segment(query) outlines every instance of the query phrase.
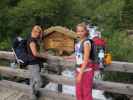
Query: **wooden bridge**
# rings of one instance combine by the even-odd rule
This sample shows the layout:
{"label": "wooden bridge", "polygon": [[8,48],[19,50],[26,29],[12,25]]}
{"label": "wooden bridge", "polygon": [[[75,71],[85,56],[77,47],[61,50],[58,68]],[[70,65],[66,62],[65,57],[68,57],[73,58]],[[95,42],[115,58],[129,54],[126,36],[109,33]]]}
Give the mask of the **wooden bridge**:
{"label": "wooden bridge", "polygon": [[[14,81],[4,80],[0,80],[0,100],[30,100],[29,97],[31,93],[31,89],[28,85],[20,83]],[[133,95],[133,85],[131,84],[122,83],[105,81],[94,81],[94,87],[95,89],[102,90],[114,93],[124,94],[132,97]],[[67,94],[64,94],[60,92],[55,92],[48,90],[44,89],[46,88],[41,88],[39,89],[41,97],[37,99],[40,100],[75,100],[75,97]],[[5,66],[0,66],[0,75],[12,78],[11,77],[30,78],[31,75],[30,74],[28,70],[20,69],[13,69],[9,67]],[[75,64],[75,62],[73,61],[66,61],[62,58],[48,55],[47,59],[47,63],[49,66],[50,67],[57,69],[59,66],[63,68],[61,69],[70,68],[74,68]],[[133,73],[133,63],[123,62],[118,62],[114,61],[112,64],[107,67],[106,67],[104,71],[108,71],[109,72],[113,71],[118,72]],[[55,74],[46,73],[40,72],[41,76],[46,78],[51,82],[59,84],[62,84],[74,86],[75,85],[75,81],[66,77]],[[0,59],[10,60],[14,60],[14,57],[12,52],[0,51]],[[95,100],[97,100],[96,98]]]}

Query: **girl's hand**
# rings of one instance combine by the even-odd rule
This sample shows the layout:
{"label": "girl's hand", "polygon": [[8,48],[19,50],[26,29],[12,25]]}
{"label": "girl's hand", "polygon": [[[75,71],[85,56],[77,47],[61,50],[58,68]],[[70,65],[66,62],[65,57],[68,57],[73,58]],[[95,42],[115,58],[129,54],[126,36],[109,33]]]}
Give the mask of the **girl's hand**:
{"label": "girl's hand", "polygon": [[82,78],[82,74],[80,73],[79,73],[76,78],[76,82],[79,83],[80,82]]}
{"label": "girl's hand", "polygon": [[67,56],[63,57],[65,61],[69,61],[72,62],[76,60],[76,59],[75,55],[70,55],[72,56]]}

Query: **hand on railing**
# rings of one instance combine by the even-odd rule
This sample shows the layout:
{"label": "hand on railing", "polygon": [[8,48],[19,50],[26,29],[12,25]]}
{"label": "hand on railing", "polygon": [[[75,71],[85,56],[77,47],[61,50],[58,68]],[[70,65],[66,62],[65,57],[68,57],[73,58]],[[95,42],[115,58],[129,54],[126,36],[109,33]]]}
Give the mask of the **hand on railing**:
{"label": "hand on railing", "polygon": [[63,57],[65,61],[67,61],[74,62],[76,59],[75,55],[70,55],[72,56],[65,56]]}

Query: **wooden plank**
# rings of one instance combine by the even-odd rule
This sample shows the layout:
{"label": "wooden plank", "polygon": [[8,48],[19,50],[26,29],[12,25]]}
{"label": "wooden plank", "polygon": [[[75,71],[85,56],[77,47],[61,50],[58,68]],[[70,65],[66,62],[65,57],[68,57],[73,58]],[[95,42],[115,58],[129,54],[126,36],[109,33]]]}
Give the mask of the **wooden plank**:
{"label": "wooden plank", "polygon": [[[16,93],[17,92],[19,91],[16,90],[12,90],[8,88],[2,87],[0,87],[0,100],[6,100]],[[10,100],[12,100],[11,98]]]}
{"label": "wooden plank", "polygon": [[[56,66],[57,67],[59,65],[64,67],[64,68],[68,67],[66,68],[70,68],[74,69],[76,64],[74,60],[75,59],[70,59],[69,62],[67,58],[65,59],[64,59],[60,57],[48,55],[46,59],[48,59],[47,62],[49,66]],[[111,65],[107,66],[105,69],[105,71],[109,71],[124,72],[133,73],[133,63],[124,62],[114,61],[113,61]],[[14,59],[13,53],[11,52],[4,51],[0,51],[0,59],[8,59],[6,60]]]}
{"label": "wooden plank", "polygon": [[6,100],[19,100],[23,95],[23,93],[18,91],[15,91],[17,92],[13,92],[15,93],[11,95],[7,98],[4,99]]}
{"label": "wooden plank", "polygon": [[[7,67],[2,66],[1,68],[0,66],[0,73],[1,75],[9,77],[16,76],[24,78],[30,78],[30,76],[31,76],[29,71],[28,70],[20,69],[14,69]],[[70,81],[69,79],[69,82],[67,77],[65,77],[58,75],[48,74],[40,73],[41,75],[46,77],[51,81],[55,83],[57,83],[62,84],[61,80],[64,80],[64,83],[69,85],[73,84],[74,86],[74,81],[72,80]]]}
{"label": "wooden plank", "polygon": [[0,94],[0,100],[31,100],[29,98],[31,91],[30,87],[27,85],[22,84],[18,83],[5,80],[1,80],[3,81],[0,81],[0,89],[3,88],[3,92],[1,89]]}
{"label": "wooden plank", "polygon": [[21,91],[26,95],[27,94],[31,94],[32,88],[31,90],[30,86],[23,84],[10,81],[5,80],[1,80],[0,82],[0,86],[8,88],[15,90]]}
{"label": "wooden plank", "polygon": [[0,51],[0,59],[10,60],[14,60],[15,56],[14,57],[13,52],[4,51]]}
{"label": "wooden plank", "polygon": [[74,86],[75,85],[75,81],[73,79],[69,79],[69,78],[58,75],[48,74],[41,73],[41,75],[45,77],[51,82],[61,84],[70,85]]}
{"label": "wooden plank", "polygon": [[123,72],[127,73],[125,72],[129,73],[133,73],[133,63],[126,62],[114,61],[113,62],[113,63],[105,68],[105,71],[112,71]]}
{"label": "wooden plank", "polygon": [[[76,63],[72,61],[67,61],[61,57],[55,56],[51,56],[53,55],[48,54],[46,58],[47,59],[47,63],[51,66],[57,66],[58,65],[71,68],[73,67],[73,69]],[[15,55],[14,57],[13,52],[5,51],[0,51],[0,59],[11,60],[15,60]]]}
{"label": "wooden plank", "polygon": [[129,95],[133,95],[133,85],[132,84],[120,83],[116,82],[102,81],[95,81],[94,84],[94,88],[98,89],[99,90],[103,90],[114,93],[124,94]]}
{"label": "wooden plank", "polygon": [[[133,95],[133,85],[129,84],[119,83],[113,82],[99,81],[94,81],[94,87],[97,89],[104,90],[106,91],[118,93],[125,94]],[[61,76],[57,75],[47,74],[41,73],[41,75],[46,77],[49,81],[60,84],[72,85],[73,86],[75,85],[75,81],[71,79],[69,79],[66,77]],[[29,77],[27,76],[31,76],[27,74],[28,75],[26,76],[26,73],[25,75],[24,74],[25,72],[28,73],[27,71],[19,71],[19,73],[17,75],[22,77],[23,74],[24,76]],[[14,72],[18,70],[16,70],[14,69]],[[9,73],[11,73],[10,71]]]}
{"label": "wooden plank", "polygon": [[[39,89],[40,93],[40,99],[38,98],[40,100],[75,100],[75,96],[72,96],[67,94],[63,94],[58,92],[47,90],[43,88],[41,88]],[[9,87],[7,88],[18,90],[23,92],[25,94],[23,96],[20,94],[18,97],[21,96],[23,97],[24,96],[25,96],[26,93],[28,95],[26,96],[31,96],[29,95],[31,94],[26,91],[31,91],[30,87],[27,85],[14,82],[3,80],[1,81],[0,82],[0,87]],[[26,100],[24,99],[20,98],[20,100]],[[97,100],[99,99],[95,99],[93,100]],[[14,99],[16,100],[16,98]],[[25,99],[27,100],[29,99]],[[28,97],[25,97],[26,98]]]}
{"label": "wooden plank", "polygon": [[[40,100],[64,100],[62,99],[57,98],[59,97],[54,98],[56,97],[52,97],[42,96],[42,97],[38,99]],[[75,100],[76,100],[76,99],[75,98]]]}
{"label": "wooden plank", "polygon": [[5,66],[0,66],[0,75],[6,76],[10,77],[8,76],[12,77],[10,76],[16,76],[24,78],[30,78],[31,76],[30,77],[30,72],[26,71],[28,70],[19,69],[15,69]]}
{"label": "wooden plank", "polygon": [[[50,91],[42,88],[38,90],[40,91],[41,94],[41,98],[46,98],[47,97],[47,98],[52,98],[53,100],[57,100],[58,99],[58,100],[66,100],[67,99],[67,100],[75,100],[75,97],[69,95],[63,94],[57,92]],[[25,90],[24,89],[22,89],[22,87],[19,86],[18,83],[13,82],[14,85],[11,88],[14,88],[25,92]],[[12,82],[8,82],[8,84],[6,84],[6,87],[8,87],[12,85]],[[24,85],[23,87],[27,87],[27,90],[29,87]],[[7,83],[7,82],[3,81],[4,82],[3,84],[5,83]],[[108,88],[109,90],[113,88]],[[109,85],[112,85],[112,84],[109,84]],[[101,86],[99,86],[101,88]],[[119,86],[121,88],[121,86]],[[119,91],[121,91],[121,89]],[[43,99],[40,99],[43,100]],[[8,86],[8,85],[10,85]],[[114,90],[113,91],[114,92]],[[132,93],[132,91],[131,92]],[[1,85],[1,84],[0,84]],[[119,84],[118,85],[119,85]],[[3,85],[2,86],[3,86]],[[22,86],[22,85],[21,86]],[[21,89],[22,89],[22,90]],[[129,91],[128,91],[129,92]],[[55,98],[56,98],[56,99]]]}
{"label": "wooden plank", "polygon": [[[133,85],[131,84],[127,84],[114,82],[102,81],[94,81],[94,88],[100,90],[104,90],[110,92],[124,94],[133,95]],[[56,75],[45,74],[41,74],[46,77],[52,82],[62,84],[70,85],[74,86],[75,84],[75,80],[71,80],[65,77]]]}
{"label": "wooden plank", "polygon": [[24,93],[16,89],[8,88],[0,85],[0,100],[30,100],[28,98],[29,96],[24,95]]}
{"label": "wooden plank", "polygon": [[75,100],[75,97],[70,95],[64,94],[57,92],[48,90],[41,88],[43,89],[39,89],[39,90],[41,94],[42,99],[43,97],[46,98],[44,97],[49,97],[50,99],[50,97],[54,100]]}
{"label": "wooden plank", "polygon": [[[18,83],[5,80],[1,80],[3,81],[0,81],[0,88],[1,86],[4,87],[17,90],[21,91],[28,95],[30,95],[31,91],[31,88],[27,85]],[[39,89],[39,90],[41,94],[40,93],[42,99],[42,95],[44,97],[49,97],[56,98],[56,100],[58,99],[59,100],[75,100],[75,97],[69,95],[56,92],[47,90],[42,88]]]}
{"label": "wooden plank", "polygon": [[16,99],[19,100],[32,100],[28,97],[30,96],[24,95],[23,95],[19,98]]}

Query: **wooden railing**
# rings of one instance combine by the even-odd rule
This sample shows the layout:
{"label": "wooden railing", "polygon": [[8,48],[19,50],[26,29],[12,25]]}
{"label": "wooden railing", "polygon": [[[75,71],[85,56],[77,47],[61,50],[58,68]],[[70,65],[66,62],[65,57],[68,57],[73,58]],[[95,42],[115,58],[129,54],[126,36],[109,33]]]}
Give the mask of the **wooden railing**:
{"label": "wooden railing", "polygon": [[[100,90],[102,90],[115,93],[123,94],[131,96],[133,96],[133,86],[132,84],[120,83],[116,82],[102,81],[94,81],[94,88]],[[30,74],[28,70],[20,69],[13,69],[9,67],[5,66],[0,66],[0,75],[9,77],[13,77],[15,76],[25,78],[30,78],[31,75]],[[123,62],[113,61],[113,63],[107,67],[106,67],[104,71],[108,71],[108,72],[112,71],[121,72],[129,73],[133,73],[133,63]],[[75,100],[75,97],[65,94],[58,92],[49,91],[43,88],[41,88],[39,89],[42,98],[48,98],[50,97],[54,99],[52,100]],[[73,61],[65,61],[63,58],[59,57],[52,56],[48,55],[47,58],[47,62],[50,67],[58,66],[62,66],[64,69],[65,67],[74,68],[75,66],[75,62]],[[46,77],[49,81],[54,83],[70,85],[74,86],[75,84],[75,80],[69,79],[66,77],[54,74],[52,74],[40,73],[42,77]],[[30,94],[31,88],[27,85],[26,85],[19,83],[14,82],[5,80],[1,80],[0,82],[0,86],[3,86],[10,87],[24,91],[26,92],[24,93],[29,92]],[[12,52],[0,51],[0,59],[13,60],[14,58],[13,54]]]}

